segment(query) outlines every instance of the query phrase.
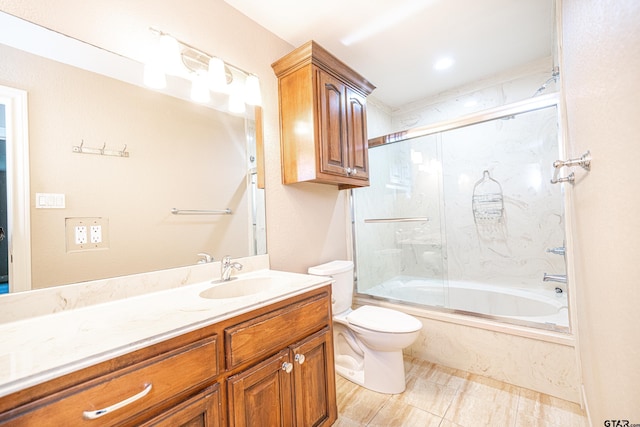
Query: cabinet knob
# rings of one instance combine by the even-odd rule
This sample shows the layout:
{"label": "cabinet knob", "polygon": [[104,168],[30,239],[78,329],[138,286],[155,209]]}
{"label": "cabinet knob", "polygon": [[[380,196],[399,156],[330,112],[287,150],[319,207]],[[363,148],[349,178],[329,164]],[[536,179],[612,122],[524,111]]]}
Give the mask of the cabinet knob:
{"label": "cabinet knob", "polygon": [[293,364],[289,362],[284,362],[282,365],[282,371],[283,369],[286,373],[290,373],[291,372],[293,368]]}
{"label": "cabinet knob", "polygon": [[295,359],[296,363],[297,361],[301,366],[305,361],[305,356],[302,354],[296,354],[294,359]]}
{"label": "cabinet knob", "polygon": [[357,174],[357,169],[355,168],[354,167],[351,171],[351,175],[354,176]]}
{"label": "cabinet knob", "polygon": [[352,169],[349,167],[346,168],[346,173],[347,175],[351,175],[352,173]]}

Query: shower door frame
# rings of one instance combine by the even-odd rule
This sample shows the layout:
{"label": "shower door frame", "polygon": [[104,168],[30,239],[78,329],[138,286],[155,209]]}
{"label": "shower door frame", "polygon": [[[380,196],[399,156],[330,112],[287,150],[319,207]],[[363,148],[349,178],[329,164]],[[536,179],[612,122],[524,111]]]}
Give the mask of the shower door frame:
{"label": "shower door frame", "polygon": [[[558,157],[567,158],[566,136],[564,122],[564,107],[559,93],[552,93],[497,107],[441,122],[389,134],[384,136],[369,139],[369,148],[400,142],[462,128],[477,124],[552,107],[556,107],[558,119]],[[354,264],[354,296],[359,301],[390,301],[394,304],[416,307],[422,307],[427,310],[469,316],[491,320],[504,324],[534,328],[538,330],[549,330],[570,334],[574,323],[575,308],[570,287],[573,283],[568,280],[566,288],[567,297],[569,326],[567,327],[516,319],[437,306],[425,306],[399,300],[390,300],[386,298],[358,292],[358,278],[354,197],[353,188],[349,192],[349,204],[351,227],[352,256]],[[570,189],[572,184],[567,184],[562,188],[563,206],[565,217],[564,231],[567,250],[565,254],[565,258],[567,277],[573,278],[573,251],[569,250],[572,246],[570,227],[572,223],[572,207]],[[548,166],[553,169],[553,164]]]}

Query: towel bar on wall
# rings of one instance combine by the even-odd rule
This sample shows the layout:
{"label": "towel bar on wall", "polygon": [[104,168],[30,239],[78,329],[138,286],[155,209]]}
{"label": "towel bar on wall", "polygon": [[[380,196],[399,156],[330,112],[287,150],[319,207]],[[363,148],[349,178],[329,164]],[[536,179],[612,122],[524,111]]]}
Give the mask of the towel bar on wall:
{"label": "towel bar on wall", "polygon": [[426,217],[407,217],[403,218],[383,218],[365,219],[364,222],[367,223],[382,223],[405,222],[424,222],[430,220]]}
{"label": "towel bar on wall", "polygon": [[574,158],[566,160],[557,160],[553,162],[554,172],[552,179],[549,181],[553,184],[559,183],[568,182],[572,184],[575,182],[575,175],[573,171],[565,177],[558,177],[559,172],[562,167],[570,167],[579,166],[588,172],[590,171],[591,157],[590,151],[589,150],[578,158]]}
{"label": "towel bar on wall", "polygon": [[172,208],[171,213],[175,215],[227,215],[232,214],[232,210],[229,208],[222,210],[187,210]]}

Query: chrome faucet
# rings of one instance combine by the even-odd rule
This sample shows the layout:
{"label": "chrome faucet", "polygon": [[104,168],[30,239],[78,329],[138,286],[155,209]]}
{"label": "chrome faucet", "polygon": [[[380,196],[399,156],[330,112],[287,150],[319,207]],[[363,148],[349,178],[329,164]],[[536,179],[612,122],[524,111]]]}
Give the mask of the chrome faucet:
{"label": "chrome faucet", "polygon": [[221,281],[229,281],[231,278],[231,274],[233,269],[238,270],[236,271],[241,271],[243,267],[240,263],[231,261],[231,257],[227,255],[223,257],[221,264]]}
{"label": "chrome faucet", "polygon": [[566,283],[567,281],[567,276],[565,275],[557,275],[544,273],[543,277],[543,281],[545,282],[549,282],[549,281],[553,282]]}

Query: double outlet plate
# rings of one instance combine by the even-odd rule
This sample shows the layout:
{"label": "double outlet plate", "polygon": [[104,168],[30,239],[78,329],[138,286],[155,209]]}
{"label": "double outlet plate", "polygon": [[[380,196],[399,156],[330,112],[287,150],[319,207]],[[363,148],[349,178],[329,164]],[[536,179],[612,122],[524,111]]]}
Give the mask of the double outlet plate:
{"label": "double outlet plate", "polygon": [[88,217],[84,218],[66,218],[66,234],[67,252],[94,249],[108,248],[108,219],[100,217]]}

